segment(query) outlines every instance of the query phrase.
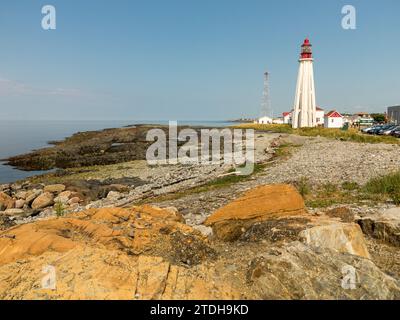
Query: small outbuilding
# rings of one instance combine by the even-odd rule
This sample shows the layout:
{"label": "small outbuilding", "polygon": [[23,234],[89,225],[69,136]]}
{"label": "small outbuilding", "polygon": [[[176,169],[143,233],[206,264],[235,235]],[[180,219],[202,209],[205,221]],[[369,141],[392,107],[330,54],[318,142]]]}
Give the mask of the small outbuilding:
{"label": "small outbuilding", "polygon": [[292,120],[292,112],[283,112],[282,116],[283,118],[283,123],[286,124],[291,124]]}
{"label": "small outbuilding", "polygon": [[324,127],[327,128],[342,128],[344,124],[344,119],[342,115],[337,111],[336,110],[332,110],[325,115],[324,120]]}
{"label": "small outbuilding", "polygon": [[267,116],[266,116],[259,118],[256,122],[259,124],[271,124],[273,123],[273,119]]}

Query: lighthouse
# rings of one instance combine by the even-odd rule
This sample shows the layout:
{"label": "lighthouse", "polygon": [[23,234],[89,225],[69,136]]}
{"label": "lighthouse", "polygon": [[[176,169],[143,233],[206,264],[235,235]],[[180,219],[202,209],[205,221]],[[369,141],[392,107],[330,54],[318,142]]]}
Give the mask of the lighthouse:
{"label": "lighthouse", "polygon": [[312,46],[309,39],[305,39],[301,47],[301,55],[299,61],[300,64],[297,83],[292,121],[292,128],[313,127],[317,126],[316,115],[316,103],[313,68]]}

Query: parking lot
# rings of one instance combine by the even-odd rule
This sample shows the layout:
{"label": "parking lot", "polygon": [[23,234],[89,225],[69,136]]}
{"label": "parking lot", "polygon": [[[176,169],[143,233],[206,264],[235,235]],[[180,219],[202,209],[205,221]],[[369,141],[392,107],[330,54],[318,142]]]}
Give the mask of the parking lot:
{"label": "parking lot", "polygon": [[380,135],[393,136],[399,138],[400,136],[400,125],[392,124],[384,124],[382,125],[374,125],[374,126],[362,129],[361,131],[366,134],[376,135]]}

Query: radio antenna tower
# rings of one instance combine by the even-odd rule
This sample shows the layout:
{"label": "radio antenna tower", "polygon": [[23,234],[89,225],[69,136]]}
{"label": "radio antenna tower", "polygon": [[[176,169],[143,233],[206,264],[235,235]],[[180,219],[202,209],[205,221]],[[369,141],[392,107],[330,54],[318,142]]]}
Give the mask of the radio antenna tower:
{"label": "radio antenna tower", "polygon": [[272,111],[270,98],[269,81],[269,74],[270,73],[266,72],[264,74],[264,86],[262,102],[261,109],[261,117],[268,117],[272,118]]}

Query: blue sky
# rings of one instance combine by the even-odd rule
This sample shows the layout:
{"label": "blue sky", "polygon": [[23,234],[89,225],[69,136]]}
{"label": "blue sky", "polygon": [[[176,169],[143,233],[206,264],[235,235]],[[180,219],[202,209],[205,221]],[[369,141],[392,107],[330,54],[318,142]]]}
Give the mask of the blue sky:
{"label": "blue sky", "polygon": [[[310,37],[314,49],[317,104],[327,109],[335,108],[343,112],[358,111],[384,111],[386,106],[400,103],[400,0],[375,1],[297,0],[119,0],[46,0],[1,0],[0,8],[0,119],[121,119],[144,120],[219,120],[259,115],[263,85],[263,71],[268,70],[271,75],[271,102],[276,115],[292,108],[298,68],[299,47],[305,37]],[[55,5],[57,12],[57,30],[45,32],[41,27],[41,7],[47,4]],[[344,4],[351,4],[357,8],[357,30],[344,30],[341,26],[341,10]]]}

